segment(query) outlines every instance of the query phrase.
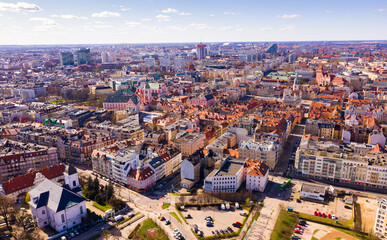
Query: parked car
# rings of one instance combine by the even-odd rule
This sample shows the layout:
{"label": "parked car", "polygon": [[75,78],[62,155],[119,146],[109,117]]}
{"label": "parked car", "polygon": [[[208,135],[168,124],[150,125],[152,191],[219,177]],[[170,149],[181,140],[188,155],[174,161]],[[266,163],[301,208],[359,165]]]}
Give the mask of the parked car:
{"label": "parked car", "polygon": [[347,205],[345,205],[345,208],[348,209],[352,209],[352,207]]}
{"label": "parked car", "polygon": [[159,219],[162,221],[166,220],[165,219],[165,217],[163,216]]}
{"label": "parked car", "polygon": [[333,213],[332,215],[332,219],[336,219],[336,217]]}
{"label": "parked car", "polygon": [[168,220],[166,220],[165,225],[169,225],[170,223],[170,221]]}
{"label": "parked car", "polygon": [[225,205],[223,204],[221,204],[221,209],[224,210],[225,210]]}
{"label": "parked car", "polygon": [[218,230],[215,231],[218,236],[220,234]]}
{"label": "parked car", "polygon": [[224,234],[224,232],[221,228],[220,230],[220,233],[223,234]]}
{"label": "parked car", "polygon": [[315,216],[318,216],[318,212],[316,210],[314,213]]}
{"label": "parked car", "polygon": [[199,206],[197,206],[197,210],[201,210],[201,207]]}
{"label": "parked car", "polygon": [[328,216],[324,213],[322,213],[322,217],[325,218]]}
{"label": "parked car", "polygon": [[193,217],[189,214],[185,217],[188,219],[192,218]]}
{"label": "parked car", "polygon": [[229,232],[233,232],[232,228],[231,227],[227,227],[227,229]]}
{"label": "parked car", "polygon": [[321,212],[318,212],[318,216],[321,217],[322,216]]}
{"label": "parked car", "polygon": [[298,230],[294,230],[294,233],[300,234],[302,233]]}
{"label": "parked car", "polygon": [[306,225],[306,221],[304,220],[300,220],[298,224],[301,226],[305,226]]}
{"label": "parked car", "polygon": [[213,235],[217,234],[213,231],[211,231],[212,235]]}
{"label": "parked car", "polygon": [[203,237],[203,231],[199,231],[198,234],[199,237]]}
{"label": "parked car", "polygon": [[327,218],[328,216],[328,218],[332,218],[331,214],[328,214]]}
{"label": "parked car", "polygon": [[298,202],[296,203],[301,203],[301,200],[299,199],[295,200]]}

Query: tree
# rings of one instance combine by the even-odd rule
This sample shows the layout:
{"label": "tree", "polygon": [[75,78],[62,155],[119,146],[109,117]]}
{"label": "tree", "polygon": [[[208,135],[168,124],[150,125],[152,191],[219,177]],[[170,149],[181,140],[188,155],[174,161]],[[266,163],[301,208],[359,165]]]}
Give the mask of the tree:
{"label": "tree", "polygon": [[111,182],[110,181],[108,185],[105,189],[104,196],[106,202],[110,200],[113,196],[114,192],[114,190],[113,186]]}
{"label": "tree", "polygon": [[14,204],[14,200],[12,198],[3,196],[0,196],[0,216],[2,216],[3,217],[6,224],[7,228],[9,228],[9,219],[13,213],[14,208],[15,208]]}
{"label": "tree", "polygon": [[99,181],[97,177],[95,177],[93,181],[92,188],[92,190],[94,190],[98,192],[99,192],[99,185],[100,185]]}
{"label": "tree", "polygon": [[90,175],[87,180],[87,189],[88,191],[92,190],[93,186],[93,181]]}

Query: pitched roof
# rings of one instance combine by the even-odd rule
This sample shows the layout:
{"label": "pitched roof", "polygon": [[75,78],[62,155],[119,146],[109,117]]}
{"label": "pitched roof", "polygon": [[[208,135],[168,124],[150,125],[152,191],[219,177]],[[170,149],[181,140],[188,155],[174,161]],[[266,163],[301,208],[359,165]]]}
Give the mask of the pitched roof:
{"label": "pitched roof", "polygon": [[39,184],[32,190],[29,193],[31,197],[31,201],[29,203],[36,208],[40,208],[41,207],[46,206],[54,212],[56,213],[68,208],[74,204],[80,203],[86,200],[86,199],[79,195],[69,190],[58,185],[50,180],[46,179],[41,183]]}
{"label": "pitched roof", "polygon": [[65,169],[65,167],[62,163],[58,165],[54,165],[54,166],[47,167],[36,172],[37,171],[30,171],[26,174],[18,176],[2,183],[2,185],[6,195],[28,188],[33,186],[36,175],[39,172],[48,179],[53,179],[57,177],[62,176]]}

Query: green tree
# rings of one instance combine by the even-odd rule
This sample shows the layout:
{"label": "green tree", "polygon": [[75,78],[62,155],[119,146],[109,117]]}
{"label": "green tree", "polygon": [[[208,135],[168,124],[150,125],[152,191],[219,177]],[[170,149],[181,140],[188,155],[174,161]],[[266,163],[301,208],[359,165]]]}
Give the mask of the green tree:
{"label": "green tree", "polygon": [[105,190],[104,195],[105,201],[108,202],[113,196],[114,192],[114,188],[111,182],[109,182],[109,183]]}
{"label": "green tree", "polygon": [[98,192],[99,192],[99,186],[100,188],[99,184],[100,185],[99,181],[97,177],[95,177],[93,181],[92,188],[92,190],[94,190]]}
{"label": "green tree", "polygon": [[92,190],[93,186],[93,181],[90,175],[87,180],[87,190],[90,190],[88,191]]}

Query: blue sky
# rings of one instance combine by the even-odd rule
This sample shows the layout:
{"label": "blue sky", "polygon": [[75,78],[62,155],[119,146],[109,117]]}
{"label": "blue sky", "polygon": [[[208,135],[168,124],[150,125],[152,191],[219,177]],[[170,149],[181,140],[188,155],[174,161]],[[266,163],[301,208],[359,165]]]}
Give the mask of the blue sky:
{"label": "blue sky", "polygon": [[137,43],[170,42],[198,42],[259,41],[300,41],[323,40],[387,40],[387,0],[326,0],[322,1],[290,0],[170,0],[112,0],[108,1],[94,0],[30,0],[24,2],[0,0],[0,44],[69,44],[92,43]]}

